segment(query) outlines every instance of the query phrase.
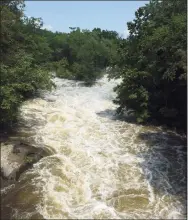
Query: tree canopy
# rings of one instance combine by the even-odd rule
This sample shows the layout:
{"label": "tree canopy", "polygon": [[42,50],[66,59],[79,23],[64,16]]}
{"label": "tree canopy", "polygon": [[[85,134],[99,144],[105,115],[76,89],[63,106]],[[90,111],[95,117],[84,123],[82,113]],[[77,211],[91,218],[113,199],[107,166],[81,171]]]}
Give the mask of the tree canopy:
{"label": "tree canopy", "polygon": [[102,76],[103,70],[105,67],[109,66],[116,54],[119,35],[114,31],[101,30],[100,28],[96,28],[91,31],[87,30],[82,30],[77,27],[70,27],[70,33],[52,32],[47,30],[43,30],[43,22],[41,18],[28,17],[24,15],[24,9],[25,5],[23,0],[15,0],[13,1],[3,1],[0,6],[1,14],[1,43],[0,47],[1,55],[1,82],[0,105],[0,110],[1,118],[0,123],[1,127],[9,126],[16,120],[20,104],[26,99],[34,95],[39,89],[51,89],[53,85],[51,77],[50,71],[55,71],[57,76],[70,79],[81,80],[92,83],[98,78]]}
{"label": "tree canopy", "polygon": [[186,62],[187,58],[186,54],[187,42],[186,15],[187,11],[186,6],[186,1],[168,0],[164,1],[152,0],[149,4],[139,8],[135,13],[135,18],[132,22],[128,22],[127,26],[130,34],[127,39],[122,42],[118,49],[119,51],[120,58],[117,63],[120,71],[111,77],[122,77],[122,83],[116,87],[117,97],[115,101],[119,106],[118,112],[121,113],[126,109],[134,112],[138,122],[145,122],[153,120],[172,126],[186,129],[187,101],[187,73]]}
{"label": "tree canopy", "polygon": [[115,102],[119,105],[118,112],[123,113],[126,109],[134,113],[139,123],[155,120],[159,123],[186,129],[187,101],[187,55],[186,51],[187,41],[186,17],[187,13],[186,1],[168,0],[165,1],[153,0],[144,6],[139,8],[135,13],[135,18],[132,22],[128,22],[127,26],[130,34],[127,39],[121,39],[116,31],[102,30],[99,28],[95,28],[91,31],[86,29],[81,30],[79,27],[70,27],[70,33],[53,32],[43,29],[43,22],[41,18],[28,17],[24,15],[24,0],[15,0],[13,1],[3,1],[0,6],[1,14],[1,42],[0,46],[1,56],[1,80],[0,109],[1,119],[0,124],[4,126],[10,125],[16,120],[20,104],[26,99],[34,95],[39,89],[51,89],[53,86],[50,71],[55,71],[58,77],[79,80],[92,83],[98,78],[102,76],[106,67],[114,67],[110,73],[110,77],[122,78],[122,82],[115,89],[117,96]]}

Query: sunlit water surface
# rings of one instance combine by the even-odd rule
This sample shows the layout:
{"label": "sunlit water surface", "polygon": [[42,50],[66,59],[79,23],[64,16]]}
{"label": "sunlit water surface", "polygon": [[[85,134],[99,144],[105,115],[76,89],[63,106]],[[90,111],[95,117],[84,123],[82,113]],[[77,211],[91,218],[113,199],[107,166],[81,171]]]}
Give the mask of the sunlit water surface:
{"label": "sunlit water surface", "polygon": [[50,93],[42,93],[42,98],[38,98],[25,102],[21,108],[20,133],[28,142],[35,143],[36,146],[48,148],[50,156],[44,157],[29,170],[22,175],[18,183],[3,189],[4,209],[11,210],[11,218],[18,218],[37,219],[41,218],[50,219],[74,218],[81,219],[147,219],[175,219],[186,218],[186,152],[182,150],[183,146],[177,142],[169,141],[165,133],[159,128],[146,127],[123,121],[115,116],[116,105],[111,101],[116,97],[113,88],[118,82],[113,80],[109,82],[105,76],[92,87],[87,87],[78,82],[54,78],[57,88]]}

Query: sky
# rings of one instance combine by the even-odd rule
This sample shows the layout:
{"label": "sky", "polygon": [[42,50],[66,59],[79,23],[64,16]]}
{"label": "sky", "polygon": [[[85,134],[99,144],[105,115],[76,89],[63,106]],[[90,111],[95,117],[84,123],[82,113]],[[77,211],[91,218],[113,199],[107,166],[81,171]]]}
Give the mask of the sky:
{"label": "sky", "polygon": [[44,23],[44,28],[53,31],[66,32],[66,33],[70,31],[69,27],[79,27],[82,29],[87,29],[91,30],[96,27],[106,30],[112,30],[118,32],[122,37],[126,37],[128,35],[128,31],[126,25],[127,21],[132,21],[135,17],[135,11],[140,7],[145,5],[149,1],[133,1],[128,1],[26,1],[25,13],[27,16],[36,17],[36,18],[41,17]]}

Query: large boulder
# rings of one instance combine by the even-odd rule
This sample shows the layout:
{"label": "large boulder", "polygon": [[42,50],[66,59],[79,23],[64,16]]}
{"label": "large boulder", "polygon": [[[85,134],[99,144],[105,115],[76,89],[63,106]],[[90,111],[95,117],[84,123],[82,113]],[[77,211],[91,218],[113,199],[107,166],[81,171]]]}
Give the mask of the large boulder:
{"label": "large boulder", "polygon": [[10,143],[8,142],[1,144],[1,188],[2,188],[19,180],[20,175],[23,173],[27,170],[31,168],[32,168],[33,164],[37,162],[42,158],[51,154],[45,148],[41,146],[39,147],[20,141],[16,141],[18,142]]}

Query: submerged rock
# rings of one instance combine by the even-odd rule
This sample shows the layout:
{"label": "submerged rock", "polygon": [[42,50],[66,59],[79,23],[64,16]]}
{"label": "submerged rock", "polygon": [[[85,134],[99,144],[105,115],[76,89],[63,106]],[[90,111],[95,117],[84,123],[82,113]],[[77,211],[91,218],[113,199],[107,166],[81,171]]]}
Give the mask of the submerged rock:
{"label": "submerged rock", "polygon": [[50,155],[50,152],[41,147],[37,147],[27,143],[21,142],[17,142],[13,143],[5,143],[1,145],[1,159],[2,157],[1,164],[1,175],[0,173],[1,179],[1,188],[2,188],[19,180],[20,177],[22,173],[31,168],[32,168],[33,164],[37,162],[42,158],[46,156]]}

